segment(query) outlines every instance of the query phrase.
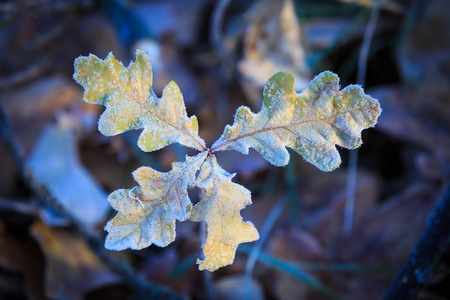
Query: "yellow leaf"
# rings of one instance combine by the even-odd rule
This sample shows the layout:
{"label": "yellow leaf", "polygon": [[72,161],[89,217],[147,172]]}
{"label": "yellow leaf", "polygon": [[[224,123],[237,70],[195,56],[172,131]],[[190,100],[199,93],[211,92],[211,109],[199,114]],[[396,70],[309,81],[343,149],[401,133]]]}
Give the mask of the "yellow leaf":
{"label": "yellow leaf", "polygon": [[360,86],[351,85],[339,91],[339,79],[336,74],[327,71],[316,76],[305,90],[298,95],[294,89],[294,77],[288,72],[279,72],[269,79],[264,88],[264,100],[262,108],[258,114],[252,113],[249,108],[243,106],[238,109],[232,126],[227,125],[220,139],[213,144],[211,152],[226,150],[236,150],[248,155],[249,148],[254,148],[265,158],[274,165],[283,166],[289,162],[289,154],[286,147],[291,148],[300,154],[309,162],[324,171],[330,171],[338,167],[341,161],[336,145],[351,149],[361,146],[361,131],[366,128],[374,126],[381,111],[378,101],[365,94]]}
{"label": "yellow leaf", "polygon": [[172,81],[166,87],[161,98],[156,97],[152,89],[152,73],[150,61],[145,51],[136,50],[136,61],[126,68],[110,53],[104,61],[92,54],[86,57],[81,56],[75,60],[75,68],[74,79],[85,88],[84,100],[89,103],[106,105],[106,109],[99,121],[99,131],[107,136],[118,134],[128,130],[143,128],[138,144],[143,151],[152,151],[160,149],[175,142],[185,146],[200,150],[205,150],[205,143],[198,135],[198,121],[194,115],[188,119],[182,95],[176,83]]}
{"label": "yellow leaf", "polygon": [[177,162],[173,163],[171,172],[159,172],[147,167],[141,167],[133,173],[134,178],[141,185],[129,190],[124,189],[113,192],[108,199],[110,203],[118,212],[115,218],[108,222],[105,229],[109,232],[105,242],[105,247],[110,250],[141,249],[154,244],[161,247],[165,247],[175,239],[175,219],[182,221],[186,220],[191,212],[192,206],[187,193],[187,188],[194,185],[196,173],[206,158],[207,152],[203,152],[194,157],[187,157],[185,163]]}
{"label": "yellow leaf", "polygon": [[237,246],[241,243],[250,242],[259,239],[259,235],[254,225],[250,222],[243,222],[240,212],[246,205],[251,204],[251,198],[250,191],[242,186],[231,181],[234,175],[228,173],[219,166],[214,156],[209,156],[202,166],[199,173],[196,183],[197,186],[206,190],[206,193],[200,202],[194,206],[190,220],[198,222],[203,221],[207,223],[208,232],[206,242],[203,246],[203,250],[205,257],[204,261],[196,260],[200,270],[206,269],[210,271],[213,271],[219,268],[233,263]]}

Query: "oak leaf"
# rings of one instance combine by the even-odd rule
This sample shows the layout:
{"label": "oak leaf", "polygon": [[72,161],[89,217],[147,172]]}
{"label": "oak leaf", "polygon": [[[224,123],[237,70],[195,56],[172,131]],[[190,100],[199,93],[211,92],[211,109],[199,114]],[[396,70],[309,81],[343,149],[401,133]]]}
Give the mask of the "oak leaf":
{"label": "oak leaf", "polygon": [[203,250],[205,257],[204,261],[196,260],[200,270],[206,269],[210,271],[213,271],[219,268],[233,263],[237,247],[240,243],[251,242],[259,239],[259,235],[254,225],[250,222],[244,222],[239,212],[247,205],[251,204],[251,192],[242,186],[231,181],[235,174],[229,174],[219,166],[214,156],[209,156],[202,166],[199,173],[196,183],[198,187],[205,189],[205,194],[201,201],[194,206],[190,219],[197,222],[203,221],[207,223],[207,238],[206,242],[203,246]]}
{"label": "oak leaf", "polygon": [[339,91],[339,77],[328,70],[315,77],[305,90],[298,95],[294,89],[294,78],[290,73],[280,72],[271,77],[265,85],[263,106],[259,113],[252,113],[249,108],[243,106],[238,109],[232,126],[227,125],[221,137],[213,145],[210,151],[235,150],[248,155],[249,148],[255,148],[263,157],[276,166],[285,166],[289,160],[289,154],[286,147],[291,148],[300,154],[309,162],[324,171],[331,171],[338,167],[341,161],[336,145],[351,149],[361,146],[361,131],[376,124],[377,118],[380,113],[380,107],[378,101],[365,94],[360,86],[351,85]]}
{"label": "oak leaf", "polygon": [[[75,62],[75,80],[85,88],[84,98],[86,102],[106,105],[106,109],[99,121],[99,130],[106,135],[114,135],[131,129],[144,128],[137,143],[143,151],[153,151],[175,142],[202,151],[194,157],[186,157],[186,161],[173,163],[171,172],[160,172],[147,167],[141,167],[132,174],[140,186],[114,191],[107,200],[119,212],[104,228],[109,232],[104,246],[111,250],[141,249],[152,244],[163,247],[175,240],[175,222],[187,220],[207,223],[207,238],[203,246],[204,260],[197,260],[200,269],[212,271],[232,263],[238,244],[257,240],[260,236],[252,223],[243,221],[240,211],[251,202],[250,191],[232,181],[234,175],[227,172],[219,166],[213,152],[233,149],[247,154],[250,148],[254,148],[266,159],[274,165],[283,166],[289,162],[289,154],[286,147],[292,148],[321,170],[331,171],[340,165],[340,157],[335,145],[351,149],[361,145],[361,130],[375,125],[380,111],[379,102],[364,93],[361,87],[352,85],[339,91],[339,78],[331,72],[323,72],[314,79],[304,91],[298,94],[294,91],[294,77],[286,72],[278,72],[265,84],[263,105],[260,112],[255,114],[246,107],[238,108],[233,126],[227,125],[221,137],[209,149],[198,135],[198,123],[195,116],[188,118],[180,90],[174,82],[169,83],[159,99],[152,90],[152,75],[150,62],[145,52],[137,50],[137,60],[126,68],[110,54],[104,61],[93,55],[78,58]],[[200,202],[193,207],[188,197],[187,188],[197,186],[205,192]]]}
{"label": "oak leaf", "polygon": [[131,189],[123,189],[113,192],[108,199],[110,203],[118,212],[115,218],[108,222],[105,229],[109,232],[105,242],[105,247],[110,250],[141,249],[154,244],[161,247],[165,247],[175,239],[175,220],[184,221],[190,216],[192,205],[188,197],[187,188],[194,185],[196,173],[205,159],[208,152],[202,152],[194,157],[187,157],[185,163],[177,162],[173,163],[171,172],[159,172],[148,167],[141,167],[132,173],[135,179],[140,185]]}
{"label": "oak leaf", "polygon": [[194,115],[188,119],[182,95],[177,84],[172,81],[165,87],[162,97],[158,98],[152,90],[152,71],[149,59],[145,52],[137,50],[136,55],[136,61],[125,67],[110,53],[104,61],[92,54],[86,57],[78,57],[75,61],[75,68],[74,79],[85,88],[84,99],[88,103],[105,105],[106,109],[99,119],[99,131],[107,136],[115,135],[133,129],[144,128],[139,138],[138,144],[141,149],[148,152],[160,149],[175,142],[201,151],[205,149],[205,142],[198,135],[198,121]]}

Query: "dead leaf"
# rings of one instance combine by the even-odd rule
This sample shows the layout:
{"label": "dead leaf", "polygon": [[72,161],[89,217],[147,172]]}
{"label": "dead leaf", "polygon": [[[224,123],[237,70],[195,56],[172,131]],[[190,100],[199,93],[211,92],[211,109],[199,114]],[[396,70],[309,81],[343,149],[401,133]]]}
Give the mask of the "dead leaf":
{"label": "dead leaf", "polygon": [[73,128],[69,127],[65,128],[61,124],[48,126],[44,129],[33,152],[28,160],[28,166],[32,172],[35,179],[49,190],[50,194],[56,198],[70,214],[87,227],[92,229],[97,225],[103,222],[109,210],[109,206],[106,200],[106,195],[94,179],[80,162],[78,156],[76,146],[76,142]]}
{"label": "dead leaf", "polygon": [[304,49],[301,40],[301,32],[292,0],[265,0],[261,1],[256,1],[248,13],[248,26],[246,30],[244,42],[244,56],[238,63],[238,69],[250,83],[250,86],[244,84],[244,88],[253,104],[259,103],[260,99],[260,91],[266,82],[272,75],[281,70],[285,70],[293,75],[296,80],[295,85],[295,90],[301,90],[305,88],[310,80],[309,68],[306,62]]}
{"label": "dead leaf", "polygon": [[45,272],[46,293],[48,297],[59,299],[65,298],[72,299],[83,299],[83,295],[88,292],[100,287],[119,283],[120,279],[106,267],[90,249],[81,236],[63,228],[48,228],[41,221],[36,221],[32,227],[32,233],[38,241],[44,253],[46,261],[46,274]]}
{"label": "dead leaf", "polygon": [[27,153],[31,152],[42,129],[48,123],[53,122],[57,111],[65,111],[77,102],[76,106],[81,106],[80,110],[84,112],[96,112],[98,108],[84,104],[79,104],[79,99],[83,96],[78,87],[64,78],[59,76],[53,76],[40,79],[25,87],[0,94],[0,100],[11,122],[12,130],[24,147]]}

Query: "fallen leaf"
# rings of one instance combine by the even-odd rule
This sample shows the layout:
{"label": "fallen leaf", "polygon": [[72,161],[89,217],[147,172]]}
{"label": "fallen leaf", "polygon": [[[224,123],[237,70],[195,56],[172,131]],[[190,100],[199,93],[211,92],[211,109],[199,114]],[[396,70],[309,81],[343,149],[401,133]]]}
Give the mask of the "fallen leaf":
{"label": "fallen leaf", "polygon": [[77,85],[60,76],[53,76],[40,79],[26,86],[0,94],[0,100],[11,123],[12,131],[24,147],[26,153],[30,153],[42,129],[50,122],[54,121],[56,112],[67,110],[74,105],[81,106],[81,111],[86,112],[95,112],[97,107],[78,101],[83,96]]}
{"label": "fallen leaf", "polygon": [[261,1],[256,1],[248,13],[248,26],[246,29],[244,41],[244,54],[242,59],[238,63],[238,69],[251,84],[249,88],[244,83],[244,89],[254,103],[259,103],[260,99],[260,91],[269,77],[281,70],[285,70],[293,74],[296,80],[295,85],[295,89],[300,90],[304,89],[307,85],[310,79],[309,70],[305,57],[305,51],[301,41],[302,36],[299,24],[295,14],[294,4],[292,0],[265,0]]}
{"label": "fallen leaf", "polygon": [[72,127],[64,127],[59,124],[46,127],[41,134],[33,152],[28,159],[27,164],[31,171],[35,180],[47,188],[52,196],[56,198],[73,217],[92,230],[97,225],[103,222],[109,210],[109,206],[106,200],[106,195],[96,181],[80,162],[77,152],[75,135]]}
{"label": "fallen leaf", "polygon": [[83,299],[84,294],[100,287],[119,283],[120,279],[106,267],[90,249],[81,236],[63,228],[48,228],[41,221],[36,221],[32,226],[32,233],[38,241],[44,253],[46,264],[45,283],[46,293],[49,298],[62,299]]}

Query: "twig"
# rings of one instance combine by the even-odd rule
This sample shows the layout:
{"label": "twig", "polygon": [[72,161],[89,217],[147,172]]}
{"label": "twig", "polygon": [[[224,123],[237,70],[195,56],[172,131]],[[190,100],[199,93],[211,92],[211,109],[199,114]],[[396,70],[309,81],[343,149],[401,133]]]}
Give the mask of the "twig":
{"label": "twig", "polygon": [[24,70],[19,71],[12,74],[6,77],[0,78],[0,90],[8,89],[36,78],[40,76],[46,69],[48,64],[46,59]]}
{"label": "twig", "polygon": [[219,52],[220,55],[224,56],[228,56],[228,52],[226,50],[222,40],[222,32],[221,28],[223,21],[226,9],[231,1],[232,0],[220,0],[214,8],[212,17],[211,22],[211,28],[210,39],[213,44],[215,49]]}
{"label": "twig", "polygon": [[20,215],[31,216],[33,217],[37,215],[37,211],[35,207],[29,204],[27,204],[16,201],[11,200],[6,198],[0,197],[0,211],[12,211],[22,214]]}
{"label": "twig", "polygon": [[444,249],[450,242],[450,183],[448,183],[443,195],[435,209],[429,217],[426,228],[422,236],[405,265],[397,276],[394,282],[383,299],[386,300],[409,299],[414,299],[421,282],[431,271],[436,260],[440,255]]}
{"label": "twig", "polygon": [[118,263],[104,250],[103,243],[98,236],[90,232],[84,225],[79,222],[52,196],[48,192],[45,188],[36,181],[26,166],[24,153],[20,143],[13,134],[7,117],[3,108],[0,103],[0,134],[3,141],[12,155],[21,175],[23,182],[27,185],[28,189],[36,195],[38,199],[38,205],[44,207],[48,207],[60,215],[68,219],[82,235],[86,240],[88,244],[95,254],[107,265],[121,275],[123,279],[127,282],[136,294],[138,299],[185,299],[181,296],[173,293],[169,288],[153,284],[141,278],[137,277],[135,273],[131,270]]}
{"label": "twig", "polygon": [[[356,178],[358,158],[358,148],[350,152],[349,156],[348,173],[346,191],[346,199],[344,216],[343,231],[345,235],[350,235],[351,233],[353,221],[356,184],[357,178]],[[360,50],[357,74],[357,81],[361,86],[365,85],[367,62],[370,47],[378,20],[381,9],[382,0],[375,0],[364,35],[362,44]]]}
{"label": "twig", "polygon": [[229,111],[228,102],[232,70],[234,63],[233,55],[228,51],[223,41],[221,25],[222,27],[225,15],[225,14],[231,0],[220,0],[214,7],[211,20],[210,40],[216,53],[221,61],[218,66],[218,74],[219,76],[218,85],[215,90],[216,105],[217,116],[223,123],[225,120],[223,116],[229,115]]}
{"label": "twig", "polygon": [[278,218],[282,212],[285,206],[288,201],[289,197],[280,197],[276,204],[275,204],[266,218],[262,227],[261,232],[261,236],[259,240],[255,244],[250,254],[245,267],[245,278],[244,282],[246,287],[246,299],[251,299],[251,286],[252,273],[256,262],[259,256],[265,241],[267,238],[275,222]]}
{"label": "twig", "polygon": [[371,44],[375,30],[378,20],[381,9],[381,4],[383,0],[375,0],[364,35],[362,44],[360,49],[360,53],[358,63],[357,78],[357,82],[362,85],[366,84],[365,83],[366,72],[368,56]]}

